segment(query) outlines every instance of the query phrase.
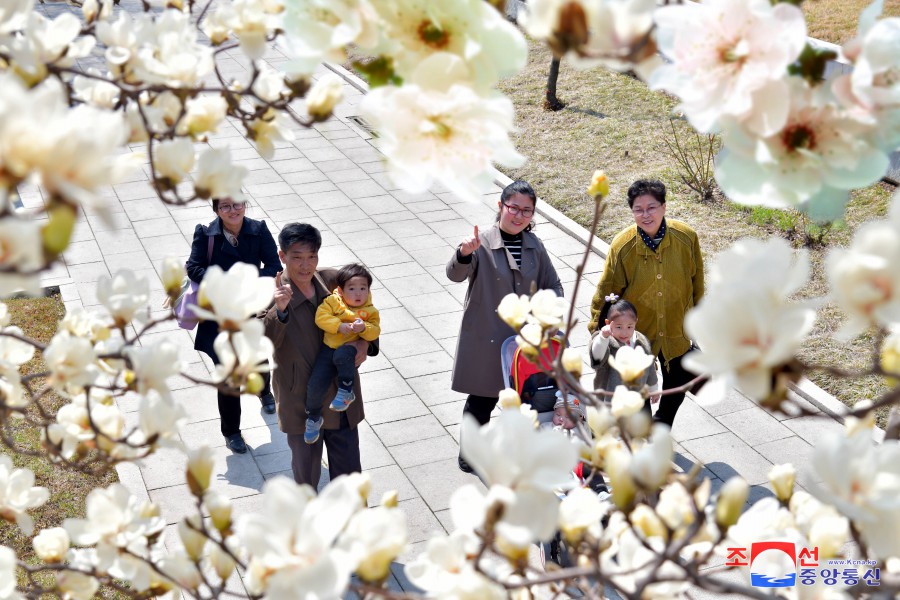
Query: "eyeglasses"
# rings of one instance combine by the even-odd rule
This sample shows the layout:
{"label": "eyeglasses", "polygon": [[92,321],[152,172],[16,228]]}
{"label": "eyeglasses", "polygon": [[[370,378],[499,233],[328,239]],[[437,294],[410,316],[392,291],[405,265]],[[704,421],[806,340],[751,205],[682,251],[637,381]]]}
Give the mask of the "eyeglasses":
{"label": "eyeglasses", "polygon": [[532,217],[534,213],[534,209],[528,208],[524,208],[504,203],[503,204],[512,215],[520,215],[524,218],[528,218]]}
{"label": "eyeglasses", "polygon": [[656,205],[649,206],[645,209],[632,209],[633,215],[637,217],[641,217],[645,215],[650,216],[654,215],[662,206],[658,204]]}
{"label": "eyeglasses", "polygon": [[219,204],[218,209],[219,210],[224,213],[229,213],[235,211],[239,212],[245,209],[247,205],[246,201],[241,203],[227,204]]}

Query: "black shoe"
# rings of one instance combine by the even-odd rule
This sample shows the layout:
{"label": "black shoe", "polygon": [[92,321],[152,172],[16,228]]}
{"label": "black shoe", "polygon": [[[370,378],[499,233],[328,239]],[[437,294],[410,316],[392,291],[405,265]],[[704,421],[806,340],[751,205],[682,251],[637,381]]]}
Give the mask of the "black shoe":
{"label": "black shoe", "polygon": [[236,433],[226,437],[226,446],[234,452],[239,454],[243,454],[247,452],[248,448],[240,433]]}
{"label": "black shoe", "polygon": [[473,471],[472,467],[463,459],[461,455],[458,458],[458,466],[462,472],[471,474]]}
{"label": "black shoe", "polygon": [[272,393],[268,393],[259,397],[262,405],[263,411],[267,414],[274,414],[276,411],[276,406],[275,399]]}

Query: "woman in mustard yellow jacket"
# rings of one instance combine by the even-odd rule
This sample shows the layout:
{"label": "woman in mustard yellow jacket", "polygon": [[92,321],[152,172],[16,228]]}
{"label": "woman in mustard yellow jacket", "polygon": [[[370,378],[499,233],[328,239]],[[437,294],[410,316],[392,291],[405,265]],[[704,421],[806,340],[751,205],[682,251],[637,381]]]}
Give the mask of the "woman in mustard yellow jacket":
{"label": "woman in mustard yellow jacket", "polygon": [[[662,369],[664,390],[679,387],[691,381],[695,376],[682,368],[681,359],[693,346],[683,327],[685,314],[699,302],[704,292],[704,269],[698,236],[694,230],[680,221],[666,219],[666,189],[661,182],[654,180],[637,180],[628,189],[628,202],[636,223],[620,232],[612,241],[601,278],[592,301],[589,329],[594,337],[603,325],[605,298],[612,293],[632,303],[640,316],[636,328],[649,339],[653,354],[658,356]],[[684,392],[662,396],[655,419],[672,427],[678,409],[684,400]],[[644,409],[651,410],[649,400]]]}

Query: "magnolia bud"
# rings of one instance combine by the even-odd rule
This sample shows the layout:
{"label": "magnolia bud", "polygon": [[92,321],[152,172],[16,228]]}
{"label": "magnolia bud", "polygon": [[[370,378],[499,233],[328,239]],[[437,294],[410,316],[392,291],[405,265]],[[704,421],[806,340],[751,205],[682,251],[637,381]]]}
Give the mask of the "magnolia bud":
{"label": "magnolia bud", "polygon": [[515,409],[521,406],[521,399],[518,393],[513,388],[505,388],[499,392],[499,405],[504,409]]}
{"label": "magnolia bud", "polygon": [[614,447],[609,450],[605,458],[605,465],[612,490],[612,499],[616,506],[622,510],[627,509],[634,500],[637,490],[630,473],[631,455],[625,450],[620,447]]}
{"label": "magnolia bud", "polygon": [[232,505],[230,499],[220,491],[214,489],[206,490],[203,499],[203,504],[209,512],[212,521],[217,530],[221,532],[230,531],[232,520]]}
{"label": "magnolia bud", "polygon": [[43,562],[48,563],[59,562],[63,560],[70,546],[70,539],[66,530],[60,526],[43,530],[31,541],[36,554]]}
{"label": "magnolia bud", "polygon": [[596,170],[593,175],[591,183],[587,191],[588,195],[593,197],[600,196],[607,196],[609,193],[609,181],[604,171],[600,170]]}
{"label": "magnolia bud", "polygon": [[229,578],[235,567],[235,563],[232,557],[227,553],[217,544],[212,544],[209,556],[210,562],[220,579],[224,581]]}
{"label": "magnolia bud", "polygon": [[[851,416],[845,417],[845,426],[847,430],[847,436],[851,437],[860,430],[865,429],[870,431],[874,428],[876,423],[874,410],[868,410],[863,416],[858,418]],[[863,400],[856,403],[852,409],[856,410],[868,409],[872,406],[872,402],[868,400]]]}
{"label": "magnolia bud", "polygon": [[263,377],[258,373],[253,372],[247,376],[245,389],[248,394],[256,395],[261,392],[265,385]]}
{"label": "magnolia bud", "polygon": [[630,517],[631,522],[636,529],[642,533],[645,538],[659,537],[665,540],[667,537],[667,531],[665,525],[656,513],[647,504],[639,504],[631,514]]}
{"label": "magnolia bud", "polygon": [[769,480],[773,487],[776,496],[781,502],[785,504],[789,502],[793,493],[796,477],[796,470],[793,465],[789,464],[776,465],[772,467],[768,474]]}
{"label": "magnolia bud", "polygon": [[743,478],[739,477],[732,477],[723,486],[720,490],[715,512],[716,516],[716,522],[722,530],[726,530],[738,520],[742,511],[749,494],[749,486]]}
{"label": "magnolia bud", "polygon": [[567,371],[571,373],[576,377],[580,377],[582,373],[582,368],[583,364],[580,352],[572,348],[566,348],[563,352],[561,360],[563,368]]}
{"label": "magnolia bud", "polygon": [[315,82],[315,83],[305,97],[307,112],[314,121],[323,121],[328,119],[331,115],[335,106],[343,99],[343,81],[335,75],[331,74],[327,74]]}
{"label": "magnolia bud", "polygon": [[399,496],[397,490],[389,490],[383,494],[381,501],[381,506],[388,508],[396,508],[398,505]]}
{"label": "magnolia bud", "polygon": [[187,555],[191,560],[196,561],[201,558],[207,541],[207,537],[199,531],[200,527],[200,519],[198,515],[194,514],[187,517],[178,523],[178,533]]}
{"label": "magnolia bud", "polygon": [[189,453],[187,468],[187,482],[192,493],[196,496],[202,496],[209,486],[214,462],[211,449],[207,446],[202,447]]}

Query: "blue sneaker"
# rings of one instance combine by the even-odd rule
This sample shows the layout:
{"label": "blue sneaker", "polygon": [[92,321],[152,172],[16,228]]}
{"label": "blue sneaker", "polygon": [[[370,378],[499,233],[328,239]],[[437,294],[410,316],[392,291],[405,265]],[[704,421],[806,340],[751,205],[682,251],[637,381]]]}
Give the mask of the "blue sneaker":
{"label": "blue sneaker", "polygon": [[346,411],[349,406],[355,399],[355,393],[351,390],[345,390],[340,387],[334,399],[330,405],[330,409],[339,412]]}
{"label": "blue sneaker", "polygon": [[321,427],[324,421],[323,417],[320,416],[318,420],[307,419],[306,424],[306,429],[304,435],[304,441],[308,444],[313,444],[318,441]]}

